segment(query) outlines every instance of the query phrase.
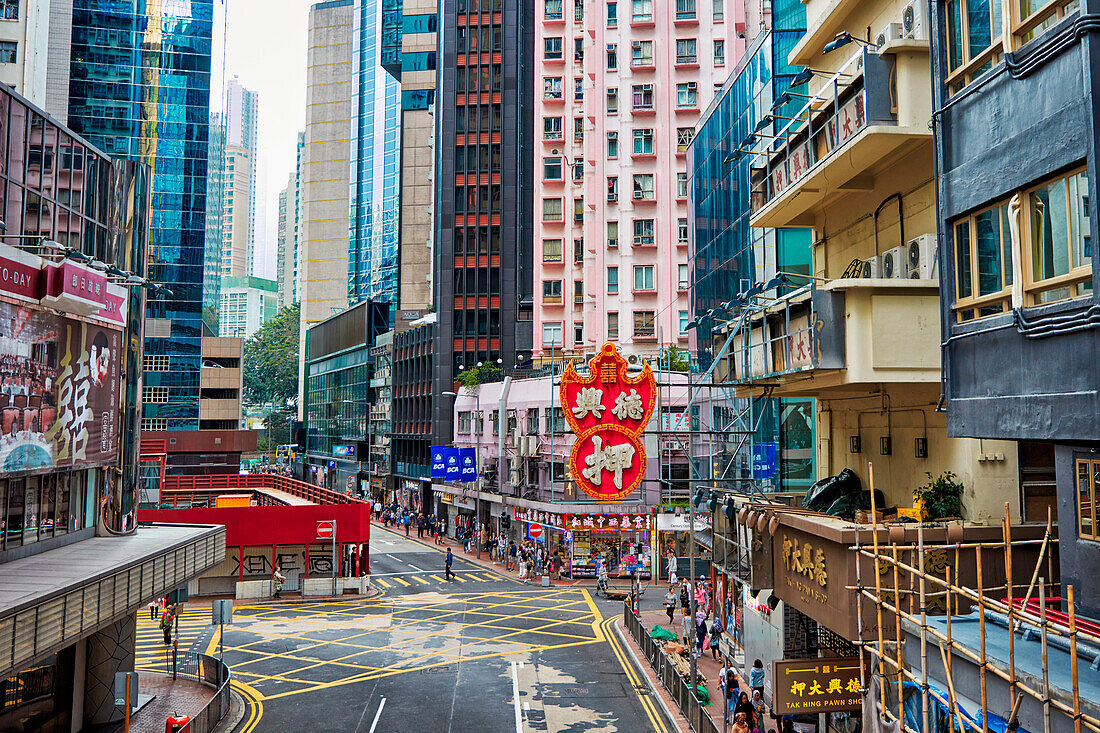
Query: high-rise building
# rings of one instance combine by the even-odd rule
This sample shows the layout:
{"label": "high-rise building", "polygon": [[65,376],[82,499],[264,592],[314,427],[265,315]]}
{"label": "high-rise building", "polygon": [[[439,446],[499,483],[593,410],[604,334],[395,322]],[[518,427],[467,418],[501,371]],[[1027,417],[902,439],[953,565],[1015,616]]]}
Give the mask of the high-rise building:
{"label": "high-rise building", "polygon": [[71,0],[68,3],[68,16],[64,13],[66,2],[59,2],[61,13],[55,12],[51,3],[25,0],[1,0],[0,5],[0,82],[22,94],[29,100],[52,114],[59,112],[63,118],[66,110],[50,108],[50,101],[57,102],[57,92],[68,85],[69,42],[66,37],[71,26]]}
{"label": "high-rise building", "polygon": [[284,301],[288,283],[291,289],[293,286],[286,277],[288,252],[293,259],[293,239],[288,240],[287,222],[289,185],[293,184],[293,174],[288,186],[280,191],[278,198],[277,226],[276,237],[277,253],[276,274],[277,290],[280,303]]}
{"label": "high-rise building", "polygon": [[[494,362],[506,368],[529,361],[533,312],[531,251],[533,184],[533,40],[534,10],[531,0],[488,0],[480,4],[462,2],[445,4],[438,20],[442,35],[436,159],[436,271],[433,285],[438,317],[434,367],[434,394],[452,390],[458,369]],[[432,434],[439,440],[451,439],[452,409],[446,400],[435,401]]]}
{"label": "high-rise building", "polygon": [[[207,470],[215,466],[233,469],[233,455],[254,444],[255,435],[238,429],[239,419],[222,419],[220,411],[200,407],[205,338],[217,334],[219,240],[217,220],[210,216],[208,200],[217,195],[216,176],[209,176],[211,149],[211,54],[215,22],[223,22],[224,7],[209,1],[149,6],[113,3],[102,0],[77,0],[73,3],[69,125],[110,154],[145,163],[153,173],[148,276],[156,282],[169,284],[175,295],[150,301],[146,312],[144,389],[154,391],[141,404],[143,429],[176,439],[175,448],[192,451],[186,460]],[[170,457],[170,472],[179,465]]]}
{"label": "high-rise building", "polygon": [[247,339],[253,335],[267,322],[274,318],[278,310],[278,286],[276,281],[254,277],[223,277],[220,292],[219,320],[220,336]]}
{"label": "high-rise building", "polygon": [[534,345],[536,356],[593,354],[604,341],[616,341],[632,352],[653,353],[666,344],[688,345],[690,269],[688,250],[688,174],[685,156],[698,120],[744,50],[743,28],[740,38],[722,0],[583,4],[549,0],[537,3],[535,33],[537,99],[535,129],[539,139],[529,162],[535,172]]}
{"label": "high-rise building", "polygon": [[222,200],[221,229],[220,276],[247,277],[252,271],[254,191],[251,178],[254,165],[254,156],[248,148],[227,142],[224,151],[224,168],[221,178],[221,196]]}
{"label": "high-rise building", "polygon": [[[349,275],[348,260],[349,220],[351,105],[354,7],[353,0],[331,0],[312,5],[309,15],[306,102],[306,117],[301,159],[299,186],[300,195],[299,282],[298,299],[301,304],[301,353],[305,353],[305,336],[310,326],[346,309],[348,305]],[[299,396],[305,396],[304,359],[299,378]]]}
{"label": "high-rise building", "polygon": [[299,300],[299,277],[301,233],[301,178],[304,135],[300,131],[297,135],[295,167],[288,176],[287,185],[280,194],[279,224],[280,228],[277,267],[277,279],[279,283],[279,301],[281,307],[288,307]]}
{"label": "high-rise building", "polygon": [[388,303],[395,309],[398,298],[398,225],[400,185],[401,181],[399,135],[401,89],[398,82],[381,67],[381,42],[382,0],[355,0],[353,12],[351,98],[350,118],[351,162],[349,197],[348,281],[348,302],[352,304],[368,299],[376,303]]}
{"label": "high-rise building", "polygon": [[[238,237],[243,243],[245,264],[243,270],[230,273],[235,276],[251,276],[254,270],[256,237],[255,228],[256,211],[258,150],[257,145],[258,123],[258,93],[242,86],[236,76],[227,83],[225,112],[227,156],[227,170],[234,179],[244,171],[247,176],[247,210],[242,209],[237,200],[232,207],[232,222],[225,227],[233,232],[235,260]],[[239,185],[234,185],[234,194],[238,190]],[[244,230],[239,238],[238,230]],[[224,269],[224,255],[223,251],[223,273]],[[236,162],[232,167],[229,162]]]}

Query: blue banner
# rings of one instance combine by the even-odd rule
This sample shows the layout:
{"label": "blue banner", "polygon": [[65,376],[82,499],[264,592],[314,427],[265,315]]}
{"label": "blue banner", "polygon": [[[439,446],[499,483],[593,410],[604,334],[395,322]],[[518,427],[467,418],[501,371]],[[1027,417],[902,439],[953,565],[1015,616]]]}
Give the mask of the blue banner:
{"label": "blue banner", "polygon": [[448,447],[443,450],[445,469],[445,478],[448,480],[460,480],[461,471],[459,457],[459,448]]}
{"label": "blue banner", "polygon": [[461,481],[466,482],[474,482],[478,479],[477,462],[477,447],[459,448],[460,473]]}
{"label": "blue banner", "polygon": [[777,467],[777,443],[774,442],[754,443],[752,452],[753,458],[753,478],[757,479],[770,478],[776,473]]}
{"label": "blue banner", "polygon": [[446,478],[446,469],[444,459],[445,446],[440,445],[431,446],[431,478]]}

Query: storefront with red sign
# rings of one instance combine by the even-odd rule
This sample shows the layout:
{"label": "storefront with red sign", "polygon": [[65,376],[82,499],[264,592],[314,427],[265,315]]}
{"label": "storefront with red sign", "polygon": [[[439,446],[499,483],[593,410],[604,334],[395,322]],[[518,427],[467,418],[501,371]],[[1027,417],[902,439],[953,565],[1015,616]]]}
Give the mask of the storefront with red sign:
{"label": "storefront with red sign", "polygon": [[652,514],[571,514],[566,516],[566,524],[572,534],[572,577],[595,577],[597,572],[597,559],[602,558],[608,563],[609,577],[629,577],[634,569],[642,579],[651,578],[653,541],[656,537]]}

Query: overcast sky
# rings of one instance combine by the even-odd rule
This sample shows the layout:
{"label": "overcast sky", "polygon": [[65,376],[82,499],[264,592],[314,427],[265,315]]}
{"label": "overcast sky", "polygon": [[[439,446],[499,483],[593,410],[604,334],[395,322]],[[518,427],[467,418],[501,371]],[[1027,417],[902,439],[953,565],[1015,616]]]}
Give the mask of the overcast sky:
{"label": "overcast sky", "polygon": [[296,135],[304,126],[307,25],[310,3],[305,0],[226,0],[227,16],[225,71],[227,78],[238,77],[242,85],[259,93],[258,142],[259,146],[255,270],[258,276],[274,279],[276,266],[276,236],[279,192],[284,188],[295,161]]}

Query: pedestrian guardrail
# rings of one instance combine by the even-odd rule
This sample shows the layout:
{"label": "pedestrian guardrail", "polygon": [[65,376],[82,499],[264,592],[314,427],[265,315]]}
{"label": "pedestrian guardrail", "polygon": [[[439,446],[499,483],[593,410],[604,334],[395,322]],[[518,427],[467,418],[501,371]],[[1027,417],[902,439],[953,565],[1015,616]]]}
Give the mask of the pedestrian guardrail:
{"label": "pedestrian guardrail", "polygon": [[[656,674],[659,682],[668,692],[677,706],[687,719],[691,730],[697,733],[721,733],[721,728],[714,723],[693,691],[688,680],[678,672],[675,663],[651,637],[639,617],[633,610],[628,601],[624,605],[624,621],[627,629],[642,650],[643,655]],[[719,694],[713,704],[721,706],[724,702]]]}
{"label": "pedestrian guardrail", "polygon": [[211,733],[229,711],[230,705],[231,676],[229,667],[225,663],[214,657],[208,655],[189,652],[180,652],[176,659],[175,676],[197,681],[216,690],[214,695],[199,712],[191,716],[189,733]]}

